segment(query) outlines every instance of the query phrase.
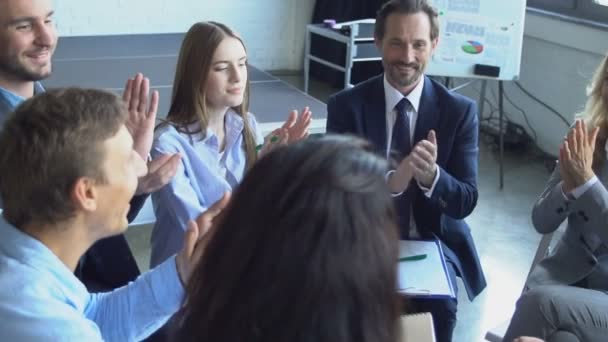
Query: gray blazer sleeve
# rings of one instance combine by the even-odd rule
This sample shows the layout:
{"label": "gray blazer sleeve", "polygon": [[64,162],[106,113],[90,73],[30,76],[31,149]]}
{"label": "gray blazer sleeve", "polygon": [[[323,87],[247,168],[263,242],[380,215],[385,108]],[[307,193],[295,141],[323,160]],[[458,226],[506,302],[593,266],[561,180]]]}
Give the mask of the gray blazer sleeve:
{"label": "gray blazer sleeve", "polygon": [[608,192],[600,180],[597,182],[580,197],[577,199],[565,199],[561,187],[561,179],[558,164],[550,178],[545,189],[535,204],[532,213],[532,219],[535,229],[540,233],[545,234],[555,231],[566,218],[571,215],[569,225],[582,231],[593,232],[601,239],[604,244],[608,244]]}
{"label": "gray blazer sleeve", "polygon": [[577,217],[578,224],[577,227],[583,231],[588,231],[593,232],[602,240],[603,244],[608,245],[608,192],[605,186],[602,182],[598,181],[578,199],[574,200],[571,205],[572,211]]}
{"label": "gray blazer sleeve", "polygon": [[534,205],[532,212],[532,220],[534,227],[539,233],[544,234],[550,233],[556,230],[560,225],[569,215],[572,211],[571,207],[573,200],[566,200],[563,195],[561,187],[561,178],[559,170],[559,163],[558,163],[548,181],[544,190]]}

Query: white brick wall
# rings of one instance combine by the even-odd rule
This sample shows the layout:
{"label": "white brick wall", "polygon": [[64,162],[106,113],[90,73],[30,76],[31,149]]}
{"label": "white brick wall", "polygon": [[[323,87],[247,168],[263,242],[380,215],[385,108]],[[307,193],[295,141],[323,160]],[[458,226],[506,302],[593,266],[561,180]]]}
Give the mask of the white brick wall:
{"label": "white brick wall", "polygon": [[58,31],[61,36],[77,36],[185,32],[195,21],[210,20],[222,22],[239,32],[243,36],[247,46],[251,63],[265,70],[276,70],[281,69],[298,70],[302,68],[305,25],[310,22],[315,0],[116,0],[94,1],[72,0],[55,0],[54,4]]}

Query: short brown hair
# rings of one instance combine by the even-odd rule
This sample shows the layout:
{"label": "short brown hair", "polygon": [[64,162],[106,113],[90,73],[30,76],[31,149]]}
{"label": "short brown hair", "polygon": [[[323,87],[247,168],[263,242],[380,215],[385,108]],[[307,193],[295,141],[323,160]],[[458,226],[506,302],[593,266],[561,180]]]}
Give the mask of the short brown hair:
{"label": "short brown hair", "polygon": [[385,32],[386,20],[389,15],[394,13],[405,14],[413,14],[421,12],[426,13],[429,18],[431,27],[431,34],[430,39],[435,40],[439,35],[439,28],[438,13],[434,7],[429,4],[428,0],[390,0],[381,7],[377,14],[375,25],[375,30],[374,34],[376,39],[383,39]]}
{"label": "short brown hair", "polygon": [[104,141],[116,134],[126,120],[127,112],[122,102],[115,94],[105,91],[90,89],[67,88],[50,91],[36,96],[22,103],[7,120],[0,134],[0,144],[2,151],[0,158],[0,195],[4,204],[4,214],[7,220],[18,227],[28,223],[56,223],[72,217],[75,209],[70,198],[71,189],[79,177],[90,177],[100,182],[106,181],[102,163],[105,157],[102,145]]}

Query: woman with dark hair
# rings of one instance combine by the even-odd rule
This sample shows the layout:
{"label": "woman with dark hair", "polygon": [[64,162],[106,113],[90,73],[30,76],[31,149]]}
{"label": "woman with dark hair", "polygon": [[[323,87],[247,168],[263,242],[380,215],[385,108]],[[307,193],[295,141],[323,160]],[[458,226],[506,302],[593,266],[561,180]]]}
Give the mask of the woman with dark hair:
{"label": "woman with dark hair", "polygon": [[232,197],[215,229],[203,256],[188,284],[184,307],[179,317],[178,341],[240,341],[391,342],[397,341],[400,335],[399,323],[400,303],[396,289],[398,241],[392,200],[385,181],[386,161],[372,152],[369,144],[352,137],[325,136],[278,148],[262,158],[254,165]]}
{"label": "woman with dark hair", "polygon": [[151,268],[156,266],[180,249],[188,220],[195,218],[213,203],[220,199],[223,193],[234,189],[257,158],[258,152],[265,153],[270,146],[299,140],[307,136],[311,117],[307,107],[297,119],[297,111],[292,111],[283,127],[273,132],[274,139],[269,138],[260,152],[258,148],[264,141],[259,127],[254,117],[248,110],[250,88],[247,69],[247,55],[243,41],[237,34],[225,25],[215,22],[200,22],[193,25],[184,38],[177,63],[171,105],[165,122],[158,127],[151,156],[180,153],[181,161],[175,176],[170,183],[152,196],[157,221],[152,234]]}

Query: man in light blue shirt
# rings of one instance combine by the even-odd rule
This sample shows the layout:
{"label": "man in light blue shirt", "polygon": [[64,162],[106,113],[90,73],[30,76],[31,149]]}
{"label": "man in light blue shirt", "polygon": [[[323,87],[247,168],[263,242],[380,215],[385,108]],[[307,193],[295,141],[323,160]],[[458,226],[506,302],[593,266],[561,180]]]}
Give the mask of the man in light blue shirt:
{"label": "man in light blue shirt", "polygon": [[227,198],[198,218],[199,225],[190,221],[182,251],[128,285],[108,293],[90,294],[73,273],[81,256],[96,242],[106,237],[122,233],[128,226],[127,216],[130,200],[137,186],[138,178],[146,172],[146,165],[133,148],[133,140],[126,127],[127,111],[123,102],[112,93],[96,90],[71,88],[44,93],[25,101],[7,121],[0,135],[0,144],[4,150],[0,157],[0,194],[5,200],[0,225],[0,335],[2,341],[133,341],[145,338],[162,325],[180,306],[184,292],[183,287],[204,247],[198,238],[225,204]]}

